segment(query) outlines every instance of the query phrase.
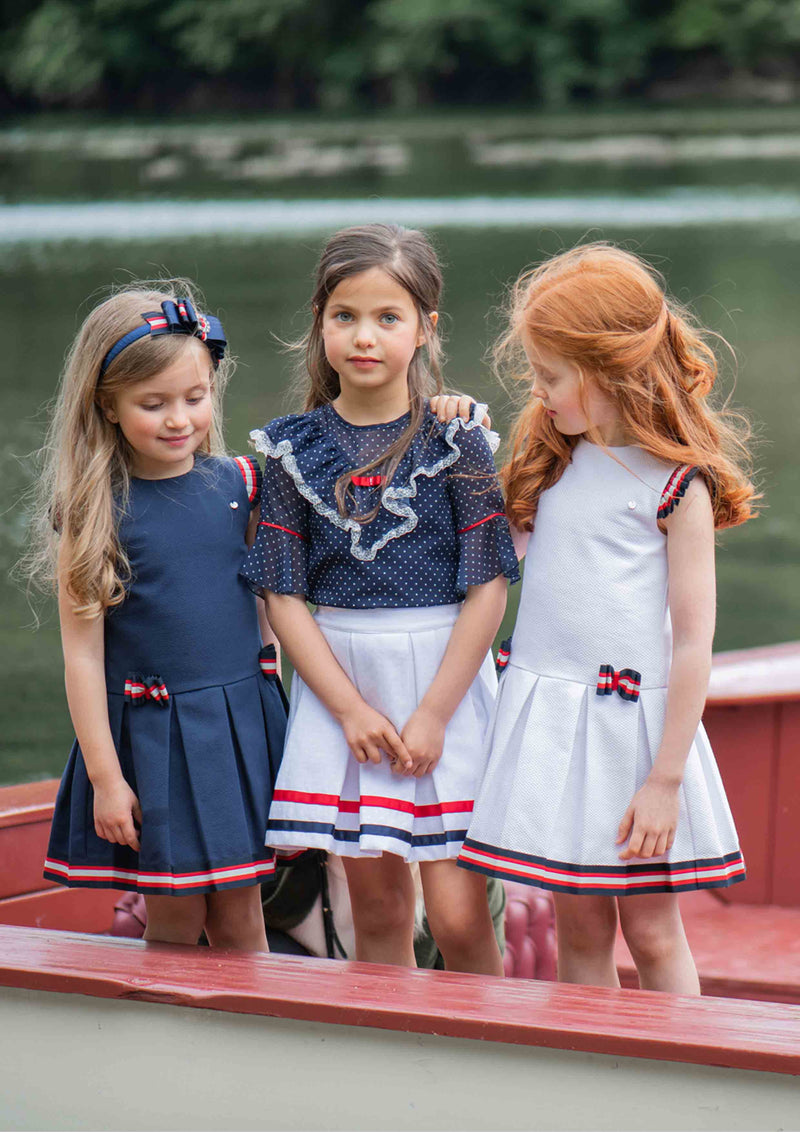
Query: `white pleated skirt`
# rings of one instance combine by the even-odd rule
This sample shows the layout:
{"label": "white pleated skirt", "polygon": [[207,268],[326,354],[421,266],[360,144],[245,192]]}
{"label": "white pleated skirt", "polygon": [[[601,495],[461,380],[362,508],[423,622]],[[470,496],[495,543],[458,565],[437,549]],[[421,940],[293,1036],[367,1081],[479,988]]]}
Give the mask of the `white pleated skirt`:
{"label": "white pleated skirt", "polygon": [[649,775],[664,733],[667,687],[642,688],[638,701],[626,701],[617,694],[597,696],[595,686],[536,673],[511,661],[501,678],[490,736],[488,764],[459,863],[470,869],[563,892],[602,895],[668,892],[727,886],[745,879],[745,866],[721,778],[703,726],[699,727],[689,754],[680,791],[677,833],[671,851],[657,858],[619,861],[623,846],[616,844],[618,827],[633,796]]}
{"label": "white pleated skirt", "polygon": [[[377,856],[387,851],[410,861],[457,858],[464,839],[485,764],[487,736],[496,688],[496,675],[489,652],[477,676],[447,726],[442,757],[433,771],[419,779],[393,774],[387,756],[379,764],[358,762],[347,746],[341,726],[296,673],[293,678],[286,745],[269,815],[266,843],[277,848],[318,847],[341,856]],[[436,676],[461,606],[456,604],[438,607],[370,610],[318,607],[314,617],[340,665],[367,703],[388,718],[400,733]]]}

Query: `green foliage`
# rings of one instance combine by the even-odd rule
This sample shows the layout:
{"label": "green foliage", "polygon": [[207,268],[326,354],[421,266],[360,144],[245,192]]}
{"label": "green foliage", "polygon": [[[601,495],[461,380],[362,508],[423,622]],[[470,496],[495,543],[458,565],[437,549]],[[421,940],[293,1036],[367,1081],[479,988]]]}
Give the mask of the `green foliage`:
{"label": "green foliage", "polygon": [[754,67],[766,58],[784,53],[800,44],[800,0],[678,0],[667,24],[667,41],[676,48],[709,50],[734,67]]}
{"label": "green foliage", "polygon": [[61,98],[79,98],[95,87],[103,74],[104,62],[97,33],[91,22],[83,20],[77,5],[61,0],[46,0],[32,14],[22,28],[13,51],[9,53],[5,69],[7,81],[12,90],[29,92],[45,102]]}
{"label": "green foliage", "polygon": [[166,92],[172,105],[199,83],[218,83],[255,93],[264,105],[330,107],[464,101],[564,104],[574,99],[616,99],[647,83],[660,67],[662,76],[710,57],[732,72],[754,72],[765,66],[796,77],[800,42],[800,0],[668,0],[658,5],[642,0],[40,0],[24,6],[0,0],[0,27],[5,33],[0,55],[0,77],[13,94],[51,105],[102,104],[109,91],[125,104],[158,105]]}

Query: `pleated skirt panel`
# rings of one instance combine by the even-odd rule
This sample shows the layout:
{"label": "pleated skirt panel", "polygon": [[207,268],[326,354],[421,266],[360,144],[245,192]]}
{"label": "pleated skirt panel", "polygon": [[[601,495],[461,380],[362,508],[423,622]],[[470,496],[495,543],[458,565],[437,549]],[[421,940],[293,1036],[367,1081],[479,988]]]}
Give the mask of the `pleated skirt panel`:
{"label": "pleated skirt panel", "polygon": [[539,674],[510,662],[501,679],[489,742],[489,760],[459,863],[470,869],[567,893],[616,895],[724,887],[745,879],[745,867],[721,778],[703,727],[698,728],[687,762],[680,792],[679,821],[674,845],[666,855],[646,860],[620,861],[616,833],[629,803],[650,772],[663,737],[667,688],[645,688],[637,701],[596,694],[596,686]]}
{"label": "pleated skirt panel", "polygon": [[132,704],[124,695],[108,695],[110,724],[123,775],[138,797],[143,812],[139,852],[101,839],[94,831],[94,796],[78,743],[74,744],[58,793],[44,875],[67,886],[125,889],[144,893],[174,895],[243,887],[261,882],[275,872],[274,854],[264,844],[268,811],[281,760],[288,708],[280,683],[259,673],[233,683],[173,694],[167,703]]}
{"label": "pleated skirt panel", "polygon": [[[493,663],[489,655],[447,726],[442,758],[432,772],[418,779],[394,774],[386,757],[378,764],[359,764],[346,744],[341,726],[296,673],[293,679],[289,727],[283,761],[270,810],[267,841],[273,847],[315,847],[343,856],[377,856],[387,851],[410,861],[455,858],[461,849],[485,762],[485,743],[496,686]],[[460,605],[429,608],[360,610],[319,608],[315,617],[334,655],[365,701],[386,716],[400,733],[438,672]]]}

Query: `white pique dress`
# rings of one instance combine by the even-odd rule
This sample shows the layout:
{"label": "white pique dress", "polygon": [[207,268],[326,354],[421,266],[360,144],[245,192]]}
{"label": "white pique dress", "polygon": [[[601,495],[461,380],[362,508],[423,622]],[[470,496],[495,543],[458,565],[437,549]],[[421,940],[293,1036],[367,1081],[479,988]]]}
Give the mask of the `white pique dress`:
{"label": "white pique dress", "polygon": [[562,478],[542,495],[527,551],[526,567],[510,658],[501,679],[490,735],[490,756],[459,863],[468,868],[562,892],[618,895],[722,887],[745,879],[744,862],[719,773],[703,727],[699,726],[686,764],[676,839],[669,853],[657,858],[622,862],[615,841],[620,820],[650,771],[663,735],[672,644],[668,599],[667,541],[657,524],[678,505],[697,469],[670,465],[633,446],[605,449],[581,439]]}

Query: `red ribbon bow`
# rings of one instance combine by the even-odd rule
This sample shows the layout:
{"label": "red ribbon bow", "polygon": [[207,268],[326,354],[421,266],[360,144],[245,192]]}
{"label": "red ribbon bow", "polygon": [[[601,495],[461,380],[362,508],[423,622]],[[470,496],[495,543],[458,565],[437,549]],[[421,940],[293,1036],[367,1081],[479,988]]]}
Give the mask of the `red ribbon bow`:
{"label": "red ribbon bow", "polygon": [[163,706],[167,706],[170,698],[168,691],[161,677],[156,675],[143,677],[136,673],[130,673],[126,678],[124,694],[131,703],[138,706],[142,705],[145,701],[150,700]]}
{"label": "red ribbon bow", "polygon": [[601,665],[599,671],[599,677],[596,691],[598,695],[610,695],[615,691],[625,700],[634,701],[638,700],[641,680],[641,674],[637,671],[629,668],[625,668],[617,672],[611,665]]}

